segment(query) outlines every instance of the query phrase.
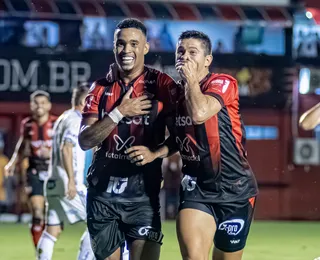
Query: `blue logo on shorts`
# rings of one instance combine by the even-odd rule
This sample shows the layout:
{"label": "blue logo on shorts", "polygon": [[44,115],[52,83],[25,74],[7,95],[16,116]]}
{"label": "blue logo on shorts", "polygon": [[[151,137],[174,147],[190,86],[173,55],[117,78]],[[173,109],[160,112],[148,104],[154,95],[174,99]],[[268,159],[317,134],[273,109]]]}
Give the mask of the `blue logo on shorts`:
{"label": "blue logo on shorts", "polygon": [[226,231],[228,235],[232,235],[235,236],[239,234],[243,228],[244,226],[245,221],[241,219],[231,219],[233,220],[228,220],[223,222],[219,225],[218,230],[225,231]]}

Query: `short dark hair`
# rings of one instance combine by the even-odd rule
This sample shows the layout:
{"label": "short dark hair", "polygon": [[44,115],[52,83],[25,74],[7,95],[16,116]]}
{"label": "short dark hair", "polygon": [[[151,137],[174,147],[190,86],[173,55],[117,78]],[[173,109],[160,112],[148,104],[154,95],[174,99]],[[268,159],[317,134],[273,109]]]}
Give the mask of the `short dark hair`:
{"label": "short dark hair", "polygon": [[49,93],[45,91],[41,90],[37,90],[33,92],[30,96],[30,101],[34,101],[36,97],[44,96],[45,97],[49,100],[47,101],[51,101],[51,98]]}
{"label": "short dark hair", "polygon": [[127,18],[121,21],[117,24],[116,29],[120,29],[133,28],[137,29],[141,31],[147,38],[147,29],[145,25],[139,20],[134,18]]}
{"label": "short dark hair", "polygon": [[72,97],[71,102],[72,106],[77,106],[81,104],[81,98],[88,93],[90,87],[89,83],[85,82],[78,85],[78,86],[73,89]]}
{"label": "short dark hair", "polygon": [[208,35],[200,31],[192,30],[189,30],[182,32],[178,40],[189,39],[191,38],[200,40],[203,44],[205,48],[205,55],[210,55],[212,52],[212,44],[210,39]]}

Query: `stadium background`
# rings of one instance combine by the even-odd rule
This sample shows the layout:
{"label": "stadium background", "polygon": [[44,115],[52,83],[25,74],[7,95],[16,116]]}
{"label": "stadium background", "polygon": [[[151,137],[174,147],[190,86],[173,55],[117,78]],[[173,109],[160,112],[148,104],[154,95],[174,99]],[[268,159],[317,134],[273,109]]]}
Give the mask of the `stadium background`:
{"label": "stadium background", "polygon": [[[229,73],[238,79],[239,85],[241,111],[246,127],[248,156],[258,180],[260,191],[252,233],[244,259],[302,259],[313,259],[320,256],[319,243],[320,200],[319,196],[320,172],[319,131],[305,132],[298,127],[298,119],[303,112],[319,101],[320,87],[320,24],[320,3],[316,0],[299,1],[279,0],[166,0],[115,1],[85,0],[0,0],[0,204],[0,259],[30,259],[33,254],[26,223],[29,217],[26,202],[21,183],[25,165],[17,169],[17,176],[4,180],[3,169],[7,158],[11,156],[19,134],[19,126],[22,119],[29,114],[29,94],[36,89],[43,89],[51,93],[53,102],[53,113],[57,115],[69,107],[71,89],[80,81],[91,81],[104,76],[113,59],[112,47],[113,31],[118,21],[125,17],[136,17],[144,21],[148,28],[151,51],[146,58],[146,64],[178,77],[174,67],[174,49],[179,33],[187,29],[201,30],[209,35],[213,43],[214,62],[211,71]],[[179,252],[175,237],[173,220],[176,213],[180,175],[179,155],[175,155],[163,164],[165,186],[161,193],[165,239],[161,259],[179,259]],[[59,243],[55,259],[71,259],[75,257],[82,226],[69,227]],[[16,247],[20,248],[25,254],[17,253]],[[8,224],[11,222],[22,222],[22,224]]]}

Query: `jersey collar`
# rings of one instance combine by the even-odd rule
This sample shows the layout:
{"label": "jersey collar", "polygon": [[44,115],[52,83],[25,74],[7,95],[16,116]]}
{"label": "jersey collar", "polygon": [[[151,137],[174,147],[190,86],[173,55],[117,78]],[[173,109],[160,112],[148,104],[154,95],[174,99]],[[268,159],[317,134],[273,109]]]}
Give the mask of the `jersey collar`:
{"label": "jersey collar", "polygon": [[[119,76],[118,70],[117,69],[117,65],[114,63],[110,65],[108,74],[107,74],[106,78],[107,82],[111,84],[117,82],[118,82],[122,85],[124,85],[123,81],[122,80]],[[145,65],[144,67],[144,71],[129,83],[128,86],[133,86],[136,80],[142,76],[144,74],[145,74],[148,68]]]}

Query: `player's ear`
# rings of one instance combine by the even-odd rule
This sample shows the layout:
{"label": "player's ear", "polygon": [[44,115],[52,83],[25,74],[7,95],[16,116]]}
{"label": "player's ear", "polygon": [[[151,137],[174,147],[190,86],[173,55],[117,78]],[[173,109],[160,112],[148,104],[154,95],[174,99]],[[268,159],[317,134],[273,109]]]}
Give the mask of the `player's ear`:
{"label": "player's ear", "polygon": [[144,55],[145,55],[149,52],[150,46],[150,45],[147,41],[144,47]]}
{"label": "player's ear", "polygon": [[210,53],[210,55],[206,55],[205,60],[205,67],[210,67],[211,64],[213,59],[213,57]]}
{"label": "player's ear", "polygon": [[113,42],[113,53],[116,54],[116,51],[115,42]]}
{"label": "player's ear", "polygon": [[52,107],[52,103],[50,102],[49,101],[48,107],[49,111],[50,111]]}

